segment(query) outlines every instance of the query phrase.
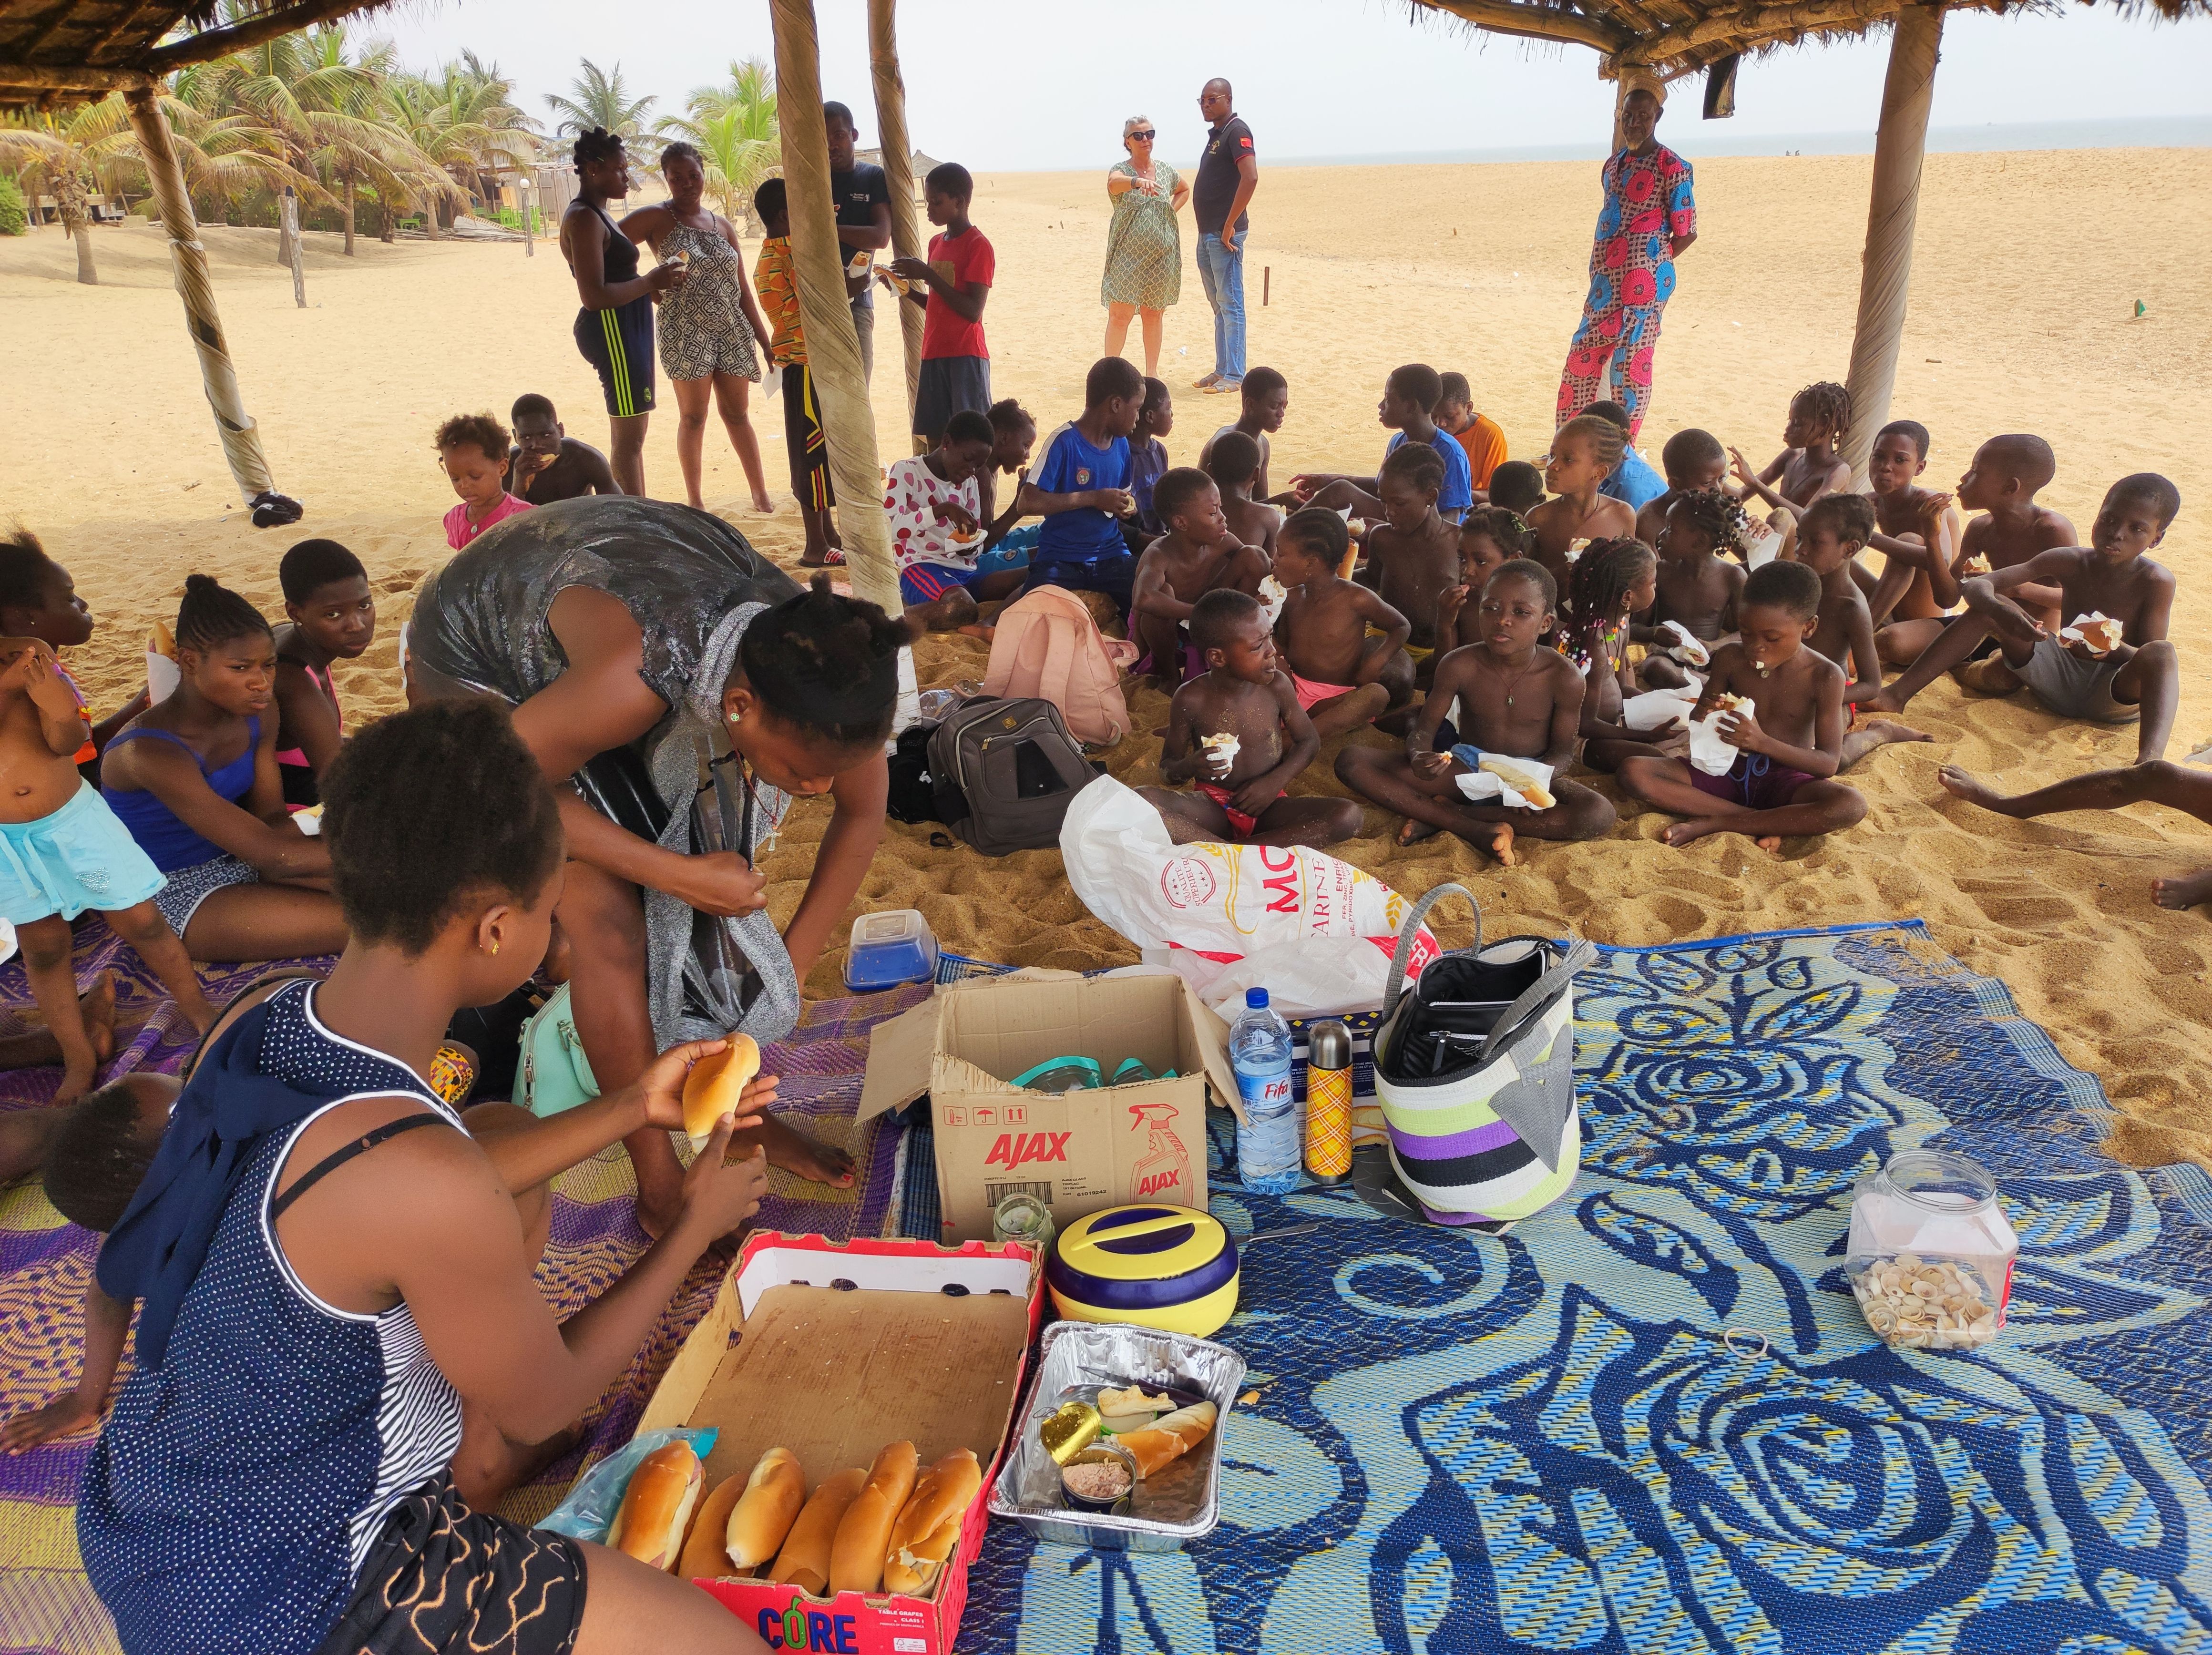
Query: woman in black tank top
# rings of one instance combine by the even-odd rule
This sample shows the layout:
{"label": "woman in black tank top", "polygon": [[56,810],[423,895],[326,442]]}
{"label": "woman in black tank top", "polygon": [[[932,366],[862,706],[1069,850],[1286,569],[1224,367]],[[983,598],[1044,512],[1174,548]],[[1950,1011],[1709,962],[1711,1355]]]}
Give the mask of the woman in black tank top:
{"label": "woman in black tank top", "polygon": [[621,138],[597,127],[576,138],[573,153],[580,189],[562,220],[560,243],[577,285],[581,307],[573,330],[579,349],[600,377],[611,421],[610,463],[617,485],[627,494],[644,494],[642,449],[654,398],[653,300],[684,281],[684,266],[664,263],[640,276],[638,249],[606,212],[606,202],[625,198],[629,185],[629,161]]}

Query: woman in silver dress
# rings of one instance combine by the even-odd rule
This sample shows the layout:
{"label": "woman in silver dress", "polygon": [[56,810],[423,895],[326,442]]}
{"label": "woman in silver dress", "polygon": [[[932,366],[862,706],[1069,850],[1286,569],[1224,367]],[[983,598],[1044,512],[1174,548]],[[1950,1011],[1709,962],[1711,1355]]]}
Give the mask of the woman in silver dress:
{"label": "woman in silver dress", "polygon": [[675,392],[679,411],[678,449],[690,505],[701,508],[703,437],[711,399],[720,415],[746,476],[755,511],[772,512],[758,443],[748,411],[749,389],[761,373],[757,343],[768,337],[735,230],[727,219],[704,206],[705,173],[702,157],[691,144],[678,142],[665,149],[659,164],[672,196],[666,203],[633,212],[622,221],[624,234],[651,246],[659,261],[684,263],[687,278],[661,300],[659,330],[660,360]]}

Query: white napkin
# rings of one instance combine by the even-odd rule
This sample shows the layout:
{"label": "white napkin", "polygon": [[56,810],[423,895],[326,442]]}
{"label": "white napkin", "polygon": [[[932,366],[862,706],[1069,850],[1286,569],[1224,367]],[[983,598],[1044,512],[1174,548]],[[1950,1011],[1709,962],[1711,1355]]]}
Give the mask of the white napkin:
{"label": "white napkin", "polygon": [[1663,688],[1650,691],[1626,700],[1622,707],[1621,724],[1630,730],[1645,731],[1657,728],[1670,719],[1678,719],[1686,725],[1703,686],[1695,681],[1686,690]]}
{"label": "white napkin", "polygon": [[2063,641],[2081,643],[2100,658],[2112,652],[2109,647],[2101,647],[2087,635],[2085,629],[2098,622],[2111,623],[2111,618],[2096,610],[2076,618],[2073,623],[2063,628],[2058,635]]}
{"label": "white napkin", "polygon": [[[1460,792],[1470,802],[1485,802],[1494,798],[1509,807],[1532,809],[1542,808],[1516,789],[1508,786],[1503,778],[1490,771],[1478,770],[1455,777]],[[1514,758],[1512,763],[1527,773],[1548,791],[1554,773],[1553,767],[1529,759]]]}
{"label": "white napkin", "polygon": [[1772,561],[1778,555],[1784,538],[1784,531],[1778,527],[1769,530],[1765,537],[1750,544],[1745,550],[1745,560],[1747,569],[1754,570]]}
{"label": "white napkin", "polygon": [[1679,662],[1689,666],[1700,667],[1710,664],[1711,653],[1707,646],[1680,623],[1670,621],[1660,624],[1656,630],[1662,634],[1661,647]]}
{"label": "white napkin", "polygon": [[1743,751],[1727,742],[1720,733],[1719,725],[1726,709],[1717,707],[1708,718],[1690,722],[1690,756],[1692,766],[1706,773],[1717,776],[1729,773]]}
{"label": "white napkin", "polygon": [[1273,630],[1287,600],[1287,591],[1272,573],[1263,578],[1259,585],[1257,594],[1268,628]]}

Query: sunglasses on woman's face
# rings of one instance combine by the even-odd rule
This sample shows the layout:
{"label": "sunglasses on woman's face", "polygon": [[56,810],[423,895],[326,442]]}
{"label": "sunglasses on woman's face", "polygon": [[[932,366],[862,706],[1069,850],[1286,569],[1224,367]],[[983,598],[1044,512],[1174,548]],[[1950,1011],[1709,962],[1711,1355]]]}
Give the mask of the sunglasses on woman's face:
{"label": "sunglasses on woman's face", "polygon": [[1128,136],[1133,141],[1152,142],[1157,137],[1156,130],[1149,129],[1133,130]]}

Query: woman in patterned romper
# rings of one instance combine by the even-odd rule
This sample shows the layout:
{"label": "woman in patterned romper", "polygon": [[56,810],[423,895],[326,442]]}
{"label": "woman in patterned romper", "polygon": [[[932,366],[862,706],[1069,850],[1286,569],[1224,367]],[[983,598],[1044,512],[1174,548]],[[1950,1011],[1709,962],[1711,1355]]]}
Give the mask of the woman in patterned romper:
{"label": "woman in patterned romper", "polygon": [[1563,425],[1602,396],[1608,381],[1612,397],[1629,412],[1629,440],[1635,441],[1650,394],[1653,361],[1664,306],[1675,285],[1674,260],[1695,240],[1697,233],[1691,165],[1653,136],[1662,110],[1659,88],[1640,84],[1625,100],[1620,121],[1626,146],[1608,160],[1603,170],[1604,204],[1597,224],[1583,316],[1571,343],[1559,394],[1555,425]]}
{"label": "woman in patterned romper", "polygon": [[710,398],[715,404],[746,476],[756,512],[772,512],[757,439],[747,412],[750,385],[761,376],[755,342],[769,336],[757,306],[736,232],[728,220],[702,206],[705,176],[701,154],[689,143],[677,142],[663,152],[660,165],[672,197],[668,202],[628,215],[621,226],[626,235],[651,246],[659,261],[684,260],[687,280],[661,300],[658,336],[661,364],[672,384],[679,410],[678,450],[690,505],[701,509],[703,438]]}

